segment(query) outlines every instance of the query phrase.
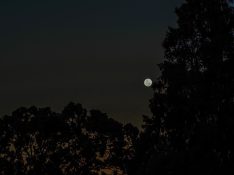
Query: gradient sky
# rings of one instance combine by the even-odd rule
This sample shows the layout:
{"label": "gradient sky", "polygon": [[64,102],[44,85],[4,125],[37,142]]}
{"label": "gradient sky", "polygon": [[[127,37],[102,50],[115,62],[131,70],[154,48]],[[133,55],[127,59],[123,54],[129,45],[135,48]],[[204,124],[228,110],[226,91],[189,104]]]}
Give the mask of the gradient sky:
{"label": "gradient sky", "polygon": [[9,114],[18,107],[35,105],[41,107],[50,106],[54,111],[59,111],[70,101],[78,102],[88,109],[99,109],[116,119],[124,123],[129,122],[139,126],[142,119],[142,114],[150,115],[148,107],[148,101],[152,96],[152,90],[143,86],[144,79],[148,77],[155,79],[159,73],[157,65],[163,59],[163,50],[161,46],[168,26],[175,26],[176,20],[174,9],[181,4],[182,0],[103,0],[99,1],[95,0],[75,1],[49,1],[44,3],[39,1],[24,2],[19,0],[15,1],[0,2],[0,75],[1,84],[0,89],[0,115]]}

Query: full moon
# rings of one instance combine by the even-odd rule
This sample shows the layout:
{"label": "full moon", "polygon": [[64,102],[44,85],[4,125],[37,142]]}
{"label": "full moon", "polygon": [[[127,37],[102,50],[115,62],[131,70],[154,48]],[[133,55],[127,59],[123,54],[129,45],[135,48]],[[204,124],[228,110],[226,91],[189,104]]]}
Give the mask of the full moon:
{"label": "full moon", "polygon": [[144,84],[146,87],[150,87],[152,84],[152,80],[148,78],[144,80]]}

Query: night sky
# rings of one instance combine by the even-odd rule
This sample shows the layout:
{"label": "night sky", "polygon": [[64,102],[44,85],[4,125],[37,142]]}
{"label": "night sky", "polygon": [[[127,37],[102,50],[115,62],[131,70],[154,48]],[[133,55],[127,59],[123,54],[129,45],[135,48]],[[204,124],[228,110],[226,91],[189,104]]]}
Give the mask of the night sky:
{"label": "night sky", "polygon": [[49,106],[56,111],[61,111],[63,107],[71,101],[78,102],[88,109],[100,109],[111,117],[125,123],[130,122],[139,126],[142,120],[142,114],[150,115],[148,101],[153,95],[152,88],[146,88],[143,84],[144,79],[148,77],[155,79],[159,73],[157,65],[163,59],[163,50],[161,46],[168,26],[175,26],[176,20],[174,9],[181,4],[182,0],[112,0],[60,1],[49,1],[44,3],[39,1],[24,2],[26,1],[14,1],[0,2],[0,78],[1,82],[0,89],[0,115],[9,114],[18,107],[35,105],[41,107]]}

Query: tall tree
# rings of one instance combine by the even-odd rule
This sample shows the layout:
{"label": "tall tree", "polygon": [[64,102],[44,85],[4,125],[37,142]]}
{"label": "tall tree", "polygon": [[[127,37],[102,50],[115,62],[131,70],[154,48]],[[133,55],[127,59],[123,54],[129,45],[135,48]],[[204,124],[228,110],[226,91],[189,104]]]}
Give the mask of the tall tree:
{"label": "tall tree", "polygon": [[144,131],[141,135],[141,139],[139,143],[138,159],[137,161],[141,168],[138,172],[142,174],[176,174],[234,174],[234,148],[234,73],[233,69],[234,63],[234,15],[230,0],[186,0],[181,7],[176,9],[176,13],[178,17],[177,28],[169,28],[163,44],[165,51],[165,57],[163,62],[159,66],[162,73],[153,86],[154,91],[154,95],[150,102],[150,106],[153,116],[151,117],[144,117]]}

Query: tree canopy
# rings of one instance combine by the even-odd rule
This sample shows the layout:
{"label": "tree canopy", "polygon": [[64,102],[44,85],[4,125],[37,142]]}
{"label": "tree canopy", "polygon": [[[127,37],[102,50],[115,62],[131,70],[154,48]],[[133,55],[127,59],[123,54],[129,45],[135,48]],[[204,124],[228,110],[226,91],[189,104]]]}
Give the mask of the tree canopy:
{"label": "tree canopy", "polygon": [[141,135],[138,154],[138,163],[140,166],[140,174],[173,174],[233,174],[234,152],[234,75],[233,69],[234,65],[234,12],[229,0],[186,0],[182,7],[175,9],[178,19],[176,28],[169,27],[163,46],[165,50],[165,54],[164,61],[159,65],[161,73],[153,87],[154,95],[150,102],[150,107],[153,117],[144,117],[144,131]]}
{"label": "tree canopy", "polygon": [[97,110],[91,110],[88,115],[87,111],[79,104],[71,103],[64,108],[64,110],[60,113],[51,112],[50,108],[38,108],[34,107],[26,108],[22,107],[13,112],[11,116],[4,116],[0,121],[0,174],[4,175],[15,174],[33,175],[38,174],[58,174],[70,175],[77,174],[83,175],[92,174],[97,174],[106,169],[112,172],[119,172],[126,173],[128,165],[134,154],[134,150],[133,146],[138,134],[138,129],[130,124],[124,125],[110,118],[105,114]]}

